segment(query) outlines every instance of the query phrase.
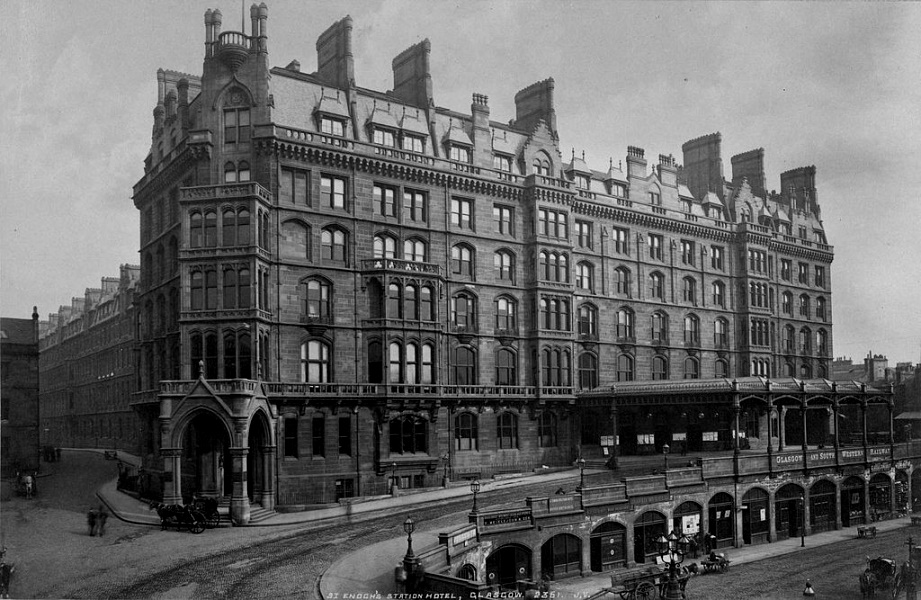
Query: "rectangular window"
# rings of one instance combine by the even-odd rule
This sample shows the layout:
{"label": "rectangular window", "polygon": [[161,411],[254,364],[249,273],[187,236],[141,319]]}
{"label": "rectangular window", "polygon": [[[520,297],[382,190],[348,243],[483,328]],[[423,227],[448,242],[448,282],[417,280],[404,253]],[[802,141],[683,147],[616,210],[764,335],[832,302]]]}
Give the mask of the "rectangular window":
{"label": "rectangular window", "polygon": [[711,246],[711,267],[716,270],[723,271],[724,269],[724,248],[720,246]]}
{"label": "rectangular window", "polygon": [[450,160],[459,162],[470,163],[470,150],[464,146],[451,145],[449,151],[449,156]]}
{"label": "rectangular window", "polygon": [[325,117],[321,117],[320,125],[322,133],[340,137],[344,135],[344,125],[342,121]]}
{"label": "rectangular window", "polygon": [[514,211],[511,207],[496,205],[493,209],[494,222],[497,232],[504,235],[514,236]]}
{"label": "rectangular window", "polygon": [[338,421],[338,437],[339,455],[352,455],[351,416],[341,416]]}
{"label": "rectangular window", "polygon": [[403,197],[404,218],[416,222],[425,222],[427,218],[427,207],[426,196],[422,191],[404,190]]}
{"label": "rectangular window", "polygon": [[814,276],[814,280],[815,286],[823,288],[825,287],[825,270],[823,266],[815,266]]}
{"label": "rectangular window", "polygon": [[323,206],[332,208],[341,209],[345,209],[346,185],[346,181],[342,178],[325,175],[321,176],[321,196],[323,200]]}
{"label": "rectangular window", "polygon": [[663,260],[663,236],[656,234],[649,234],[648,237],[649,253],[651,259],[659,260]]}
{"label": "rectangular window", "polygon": [[451,219],[452,225],[466,229],[473,229],[472,222],[473,202],[469,199],[453,198],[451,202]]}
{"label": "rectangular window", "polygon": [[424,153],[424,137],[404,133],[402,139],[402,150],[418,153]]}
{"label": "rectangular window", "polygon": [[281,168],[281,180],[279,186],[279,199],[282,204],[291,204],[303,206],[309,205],[308,199],[309,179],[309,172],[301,170],[285,168]]}
{"label": "rectangular window", "polygon": [[505,155],[495,154],[493,158],[493,165],[494,169],[504,172],[511,172],[511,167],[512,161],[511,157]]}
{"label": "rectangular window", "polygon": [[651,205],[657,206],[661,206],[661,197],[660,193],[654,192],[649,192],[649,200]]}
{"label": "rectangular window", "polygon": [[780,270],[781,279],[785,281],[791,281],[792,264],[791,260],[787,259],[781,259],[781,272]]}
{"label": "rectangular window", "polygon": [[615,227],[611,230],[612,235],[613,249],[615,253],[622,254],[629,254],[628,239],[629,241],[629,231],[626,229]]}
{"label": "rectangular window", "polygon": [[798,281],[799,283],[808,285],[809,281],[808,282],[809,266],[807,263],[798,263]]}
{"label": "rectangular window", "polygon": [[315,416],[312,420],[312,454],[316,457],[321,457],[325,456],[325,417],[321,416]]}
{"label": "rectangular window", "polygon": [[298,419],[295,417],[286,417],[284,420],[284,457],[298,458]]}
{"label": "rectangular window", "polygon": [[749,260],[749,270],[758,273],[762,273],[766,272],[767,262],[767,256],[766,252],[759,250],[748,250]]}
{"label": "rectangular window", "polygon": [[391,147],[395,147],[395,137],[393,132],[388,130],[379,129],[375,128],[373,132],[373,144]]}
{"label": "rectangular window", "polygon": [[584,248],[591,249],[593,248],[593,228],[591,222],[578,220],[575,223],[575,230],[577,238],[577,245]]}
{"label": "rectangular window", "polygon": [[390,187],[386,187],[378,185],[373,185],[373,210],[376,215],[396,217],[396,190]]}
{"label": "rectangular window", "polygon": [[611,184],[611,194],[619,198],[627,198],[627,189],[624,185],[616,183]]}
{"label": "rectangular window", "polygon": [[224,145],[232,150],[239,150],[247,148],[250,140],[250,111],[246,108],[224,109]]}
{"label": "rectangular window", "polygon": [[693,241],[681,240],[682,262],[684,265],[694,266],[695,262],[695,244]]}
{"label": "rectangular window", "polygon": [[807,228],[803,226],[799,226],[798,229],[799,237],[804,240],[808,239],[807,236]]}
{"label": "rectangular window", "polygon": [[583,175],[577,174],[574,179],[577,189],[589,189],[590,185],[590,181],[589,177]]}
{"label": "rectangular window", "polygon": [[568,214],[543,208],[539,210],[539,234],[559,239],[566,239],[569,237],[568,230]]}

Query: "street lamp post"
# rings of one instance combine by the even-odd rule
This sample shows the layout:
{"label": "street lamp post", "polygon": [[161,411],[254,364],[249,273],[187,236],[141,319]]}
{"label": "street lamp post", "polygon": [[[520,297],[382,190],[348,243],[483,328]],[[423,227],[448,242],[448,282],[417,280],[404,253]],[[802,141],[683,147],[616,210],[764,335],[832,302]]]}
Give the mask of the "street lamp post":
{"label": "street lamp post", "polygon": [[805,501],[804,496],[802,493],[800,497],[801,515],[800,521],[801,541],[801,547],[805,547],[805,515],[806,517],[805,508]]}
{"label": "street lamp post", "polygon": [[471,513],[472,515],[476,515],[478,513],[477,504],[477,496],[481,488],[480,482],[476,479],[470,483],[470,488],[473,494],[473,505]]}
{"label": "street lamp post", "polygon": [[665,600],[682,600],[683,596],[677,574],[679,565],[682,563],[685,555],[688,551],[690,543],[688,539],[685,535],[678,536],[673,529],[667,536],[661,535],[656,541],[658,553],[668,565],[669,576]]}
{"label": "street lamp post", "polygon": [[394,494],[396,489],[396,478],[395,474],[397,466],[396,461],[391,464],[392,475],[391,476],[391,491],[390,489],[391,494]]}
{"label": "street lamp post", "polygon": [[580,457],[578,461],[579,466],[580,470],[580,484],[578,490],[581,491],[584,487],[584,471],[586,462],[584,458]]}
{"label": "street lamp post", "polygon": [[664,470],[667,471],[668,469],[668,456],[670,449],[669,445],[665,443],[662,447],[662,451],[664,458]]}
{"label": "street lamp post", "polygon": [[917,596],[916,594],[915,573],[916,566],[913,561],[913,554],[914,546],[912,537],[910,535],[906,543],[908,547],[909,552],[907,565],[908,569],[908,573],[907,582],[905,580],[906,600],[916,600]]}
{"label": "street lamp post", "polygon": [[412,534],[415,528],[415,524],[411,517],[407,517],[403,524],[403,528],[407,535],[407,550],[403,560],[404,568],[406,573],[407,583],[407,591],[412,591],[415,585],[415,568],[416,560],[412,546]]}

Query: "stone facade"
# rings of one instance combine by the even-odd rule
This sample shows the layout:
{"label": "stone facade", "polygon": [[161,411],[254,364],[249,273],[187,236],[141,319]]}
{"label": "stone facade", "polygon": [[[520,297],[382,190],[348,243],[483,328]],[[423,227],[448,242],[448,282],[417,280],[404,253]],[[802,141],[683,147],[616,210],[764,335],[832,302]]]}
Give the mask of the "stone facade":
{"label": "stone facade", "polygon": [[[409,487],[436,485],[447,479],[570,465],[582,452],[579,394],[625,381],[747,376],[826,377],[832,341],[830,262],[834,254],[823,233],[812,166],[784,172],[779,193],[766,192],[761,149],[732,158],[732,181],[723,178],[718,132],[683,144],[684,166],[665,154],[650,166],[641,147],[629,147],[623,164],[595,170],[574,153],[567,162],[560,153],[552,78],[538,82],[518,92],[512,122],[492,121],[487,96],[473,93],[469,114],[435,107],[427,39],[394,58],[394,89],[384,93],[355,84],[350,17],[331,26],[318,40],[318,72],[303,73],[297,60],[282,69],[268,67],[265,5],[251,7],[251,33],[223,31],[220,10],[205,13],[205,59],[201,76],[161,70],[151,150],[133,196],[141,217],[142,280],[139,291],[139,387],[134,407],[162,427],[151,452],[179,456],[189,437],[163,410],[205,381],[267,404],[268,437],[257,448],[249,437],[249,417],[217,397],[211,410],[235,415],[211,442],[234,464],[232,496],[252,498],[260,479],[242,466],[265,463],[281,504],[299,506]],[[147,467],[162,470],[176,497],[189,495],[202,478],[201,465],[157,458]]]}
{"label": "stone facade", "polygon": [[2,397],[0,423],[2,477],[11,477],[20,471],[32,471],[39,468],[39,412],[38,389],[39,385],[38,314],[34,311],[31,319],[5,318],[0,319],[0,393]]}
{"label": "stone facade", "polygon": [[74,297],[70,306],[62,306],[45,321],[40,322],[39,359],[42,444],[60,447],[84,447],[120,449],[136,454],[141,454],[144,439],[151,437],[146,425],[130,405],[137,381],[136,368],[135,297],[140,271],[139,266],[121,265],[119,277],[103,277],[99,288],[87,288],[83,297]]}

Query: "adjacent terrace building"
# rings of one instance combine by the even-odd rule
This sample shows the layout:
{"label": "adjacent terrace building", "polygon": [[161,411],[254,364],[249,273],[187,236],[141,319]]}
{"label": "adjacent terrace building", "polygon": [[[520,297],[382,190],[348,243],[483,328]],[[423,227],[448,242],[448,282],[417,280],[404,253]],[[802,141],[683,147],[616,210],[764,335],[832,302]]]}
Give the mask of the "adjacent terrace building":
{"label": "adjacent terrace building", "polygon": [[561,155],[552,78],[539,81],[516,93],[514,120],[492,121],[487,95],[475,93],[468,113],[436,106],[426,39],[393,59],[393,90],[362,89],[355,80],[350,17],[333,24],[316,42],[318,68],[309,74],[294,60],[281,69],[268,67],[267,6],[251,7],[249,31],[223,31],[221,10],[206,11],[204,64],[200,76],[161,69],[150,154],[133,196],[140,214],[142,274],[138,289],[139,387],[131,403],[157,435],[143,441],[148,470],[161,472],[168,502],[199,493],[230,497],[233,517],[245,523],[253,506],[295,508],[503,472],[570,465],[581,456],[604,462],[619,454],[653,453],[674,442],[693,452],[732,448],[745,431],[745,447],[765,449],[782,442],[786,426],[802,432],[804,420],[824,440],[839,430],[829,409],[781,412],[771,404],[744,413],[744,430],[728,396],[700,392],[676,412],[666,393],[617,411],[620,385],[661,380],[680,391],[685,380],[729,381],[739,377],[783,378],[789,382],[828,377],[832,343],[831,245],[825,240],[812,166],[781,173],[779,193],[767,191],[761,148],[731,158],[732,175],[724,178],[719,132],[683,144],[683,166],[670,154],[649,162],[642,148],[630,146],[624,159],[598,171],[581,157]]}
{"label": "adjacent terrace building", "polygon": [[38,314],[34,307],[31,319],[3,317],[0,321],[0,439],[3,443],[0,447],[0,470],[3,477],[14,477],[18,472],[32,471],[39,468],[39,410],[38,393],[39,389]]}
{"label": "adjacent terrace building", "polygon": [[139,266],[121,265],[119,277],[103,277],[99,288],[87,288],[83,296],[73,298],[71,304],[62,306],[45,321],[40,322],[39,359],[42,444],[60,447],[84,447],[120,449],[136,454],[140,452],[140,441],[154,434],[145,428],[156,424],[144,423],[130,406],[131,395],[137,390],[135,297],[139,275]]}

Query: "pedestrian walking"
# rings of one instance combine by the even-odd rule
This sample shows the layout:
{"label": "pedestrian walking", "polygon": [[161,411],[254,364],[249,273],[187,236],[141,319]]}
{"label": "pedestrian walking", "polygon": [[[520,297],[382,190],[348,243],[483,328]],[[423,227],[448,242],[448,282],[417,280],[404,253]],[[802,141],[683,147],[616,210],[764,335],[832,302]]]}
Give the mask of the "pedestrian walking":
{"label": "pedestrian walking", "polygon": [[87,516],[90,536],[95,536],[97,519],[97,512],[95,508],[91,508],[89,511]]}
{"label": "pedestrian walking", "polygon": [[104,535],[105,525],[108,517],[108,513],[104,505],[100,505],[97,514],[96,519],[97,533],[100,538]]}
{"label": "pedestrian walking", "polygon": [[0,552],[0,598],[10,598],[9,591],[12,575],[15,570],[15,566],[11,563],[6,562],[5,558],[6,548],[3,548]]}
{"label": "pedestrian walking", "polygon": [[25,489],[27,499],[32,499],[33,493],[34,480],[32,475],[27,473],[23,478],[23,482]]}

